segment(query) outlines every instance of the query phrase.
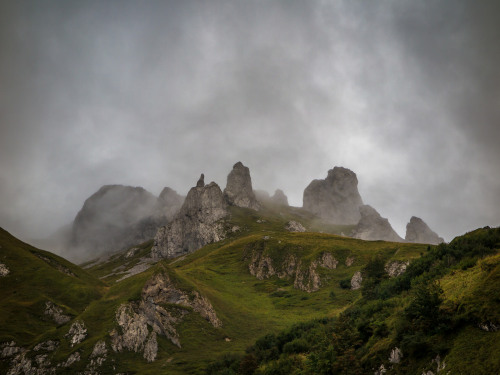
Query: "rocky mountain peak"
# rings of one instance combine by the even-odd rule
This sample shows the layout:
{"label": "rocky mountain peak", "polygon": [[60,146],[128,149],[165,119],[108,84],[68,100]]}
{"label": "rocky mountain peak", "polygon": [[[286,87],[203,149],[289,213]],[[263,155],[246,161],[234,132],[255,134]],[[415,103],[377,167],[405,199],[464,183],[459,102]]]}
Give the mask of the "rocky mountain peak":
{"label": "rocky mountain peak", "polygon": [[224,223],[220,220],[228,215],[227,206],[224,196],[220,188],[215,182],[205,185],[203,181],[203,174],[195,187],[191,188],[179,212],[173,221],[159,229],[154,239],[154,245],[152,249],[152,256],[155,258],[172,258],[183,254],[190,253],[210,243],[219,241],[225,238]]}
{"label": "rocky mountain peak", "polygon": [[356,238],[366,240],[380,240],[398,242],[403,242],[403,239],[395,232],[387,219],[382,217],[374,208],[368,205],[362,205],[360,209],[361,218],[353,232],[353,237]]}
{"label": "rocky mountain peak", "polygon": [[421,219],[417,217],[412,216],[409,222],[406,227],[406,233],[405,240],[409,242],[420,243],[438,244],[444,242],[444,239],[438,236],[438,234],[431,230],[427,224]]}
{"label": "rocky mountain peak", "polygon": [[317,179],[312,181],[306,188],[303,195],[303,208],[335,224],[356,224],[360,218],[359,208],[364,204],[357,189],[358,181],[355,173],[348,169],[341,167],[335,167],[329,170],[326,179],[322,180]]}
{"label": "rocky mountain peak", "polygon": [[283,205],[288,206],[288,201],[287,197],[284,192],[280,189],[277,189],[274,194],[270,199],[271,199],[273,203]]}
{"label": "rocky mountain peak", "polygon": [[233,167],[227,178],[227,184],[224,193],[226,200],[230,205],[258,210],[260,206],[253,191],[249,168],[245,166],[240,162],[237,162]]}
{"label": "rocky mountain peak", "polygon": [[197,182],[196,187],[203,187],[205,186],[204,179],[204,175],[203,172],[200,176],[199,180]]}

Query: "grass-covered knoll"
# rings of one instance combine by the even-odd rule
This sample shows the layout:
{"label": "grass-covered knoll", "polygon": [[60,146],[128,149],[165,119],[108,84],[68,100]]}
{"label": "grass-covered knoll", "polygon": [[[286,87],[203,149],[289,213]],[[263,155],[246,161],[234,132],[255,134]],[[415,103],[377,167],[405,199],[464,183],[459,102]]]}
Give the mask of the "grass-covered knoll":
{"label": "grass-covered knoll", "polygon": [[[446,363],[444,373],[471,374],[487,374],[500,373],[500,331],[495,330],[500,326],[500,259],[498,253],[500,246],[500,229],[485,228],[457,238],[448,245],[444,244],[428,249],[422,257],[413,261],[403,275],[390,279],[382,270],[384,263],[377,255],[361,268],[364,279],[360,298],[337,317],[332,319],[319,319],[293,326],[278,333],[271,332],[262,336],[243,353],[228,354],[209,366],[208,373],[213,374],[359,374],[374,373],[383,364],[387,374],[420,374],[431,369],[436,374],[439,365]],[[389,360],[390,352],[397,347],[404,353],[398,364]]]}
{"label": "grass-covered knoll", "polygon": [[80,315],[89,303],[100,298],[105,290],[105,285],[93,276],[64,259],[49,252],[37,249],[17,239],[4,230],[0,228],[0,262],[6,265],[10,271],[8,275],[0,278],[0,342],[13,340],[22,345],[29,345],[48,332],[55,329],[56,325],[48,316],[44,315],[46,301],[50,301],[61,307],[66,315],[75,316]]}

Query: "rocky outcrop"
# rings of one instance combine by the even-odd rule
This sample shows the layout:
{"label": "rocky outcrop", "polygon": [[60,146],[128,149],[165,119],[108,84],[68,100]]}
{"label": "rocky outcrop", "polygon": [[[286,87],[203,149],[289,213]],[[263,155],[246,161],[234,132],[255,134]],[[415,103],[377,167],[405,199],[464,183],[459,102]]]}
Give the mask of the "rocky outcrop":
{"label": "rocky outcrop", "polygon": [[158,228],[167,223],[179,211],[183,198],[170,188],[164,189],[158,198],[141,187],[136,187],[117,185],[105,185],[85,201],[83,206],[76,216],[72,225],[70,245],[74,252],[89,254],[88,257],[95,257],[124,249],[153,238]]}
{"label": "rocky outcrop", "polygon": [[389,362],[395,364],[396,364],[400,363],[403,356],[403,354],[401,350],[397,347],[394,347],[391,351],[389,358]]}
{"label": "rocky outcrop", "polygon": [[1,351],[1,356],[2,358],[6,358],[11,357],[18,353],[22,351],[22,348],[17,346],[15,341],[13,341],[2,344],[0,347]]}
{"label": "rocky outcrop", "polygon": [[272,197],[269,197],[273,204],[274,203],[276,204],[288,206],[288,204],[289,206],[287,197],[285,194],[281,189],[277,189]]}
{"label": "rocky outcrop", "polygon": [[387,273],[391,278],[399,276],[403,274],[406,270],[409,264],[409,261],[391,261],[387,263],[386,264],[384,268]]}
{"label": "rocky outcrop", "polygon": [[432,244],[436,245],[445,241],[440,237],[433,231],[432,231],[424,221],[418,217],[412,216],[409,222],[406,227],[406,233],[405,240],[409,242],[417,243]]}
{"label": "rocky outcrop", "polygon": [[403,242],[403,239],[395,232],[386,218],[382,218],[378,212],[369,205],[365,205],[360,208],[361,218],[353,232],[352,237],[365,240],[380,240],[396,242]]}
{"label": "rocky outcrop", "polygon": [[158,348],[156,335],[162,335],[166,337],[176,346],[181,347],[180,340],[176,327],[191,310],[199,314],[215,327],[223,326],[210,302],[196,291],[187,292],[175,286],[166,273],[157,273],[143,287],[140,301],[123,304],[117,309],[115,316],[119,328],[110,332],[112,350],[116,352],[127,350],[141,353],[149,363],[156,359]]}
{"label": "rocky outcrop", "polygon": [[257,200],[253,191],[249,168],[245,166],[240,162],[237,162],[233,167],[227,178],[227,184],[224,190],[224,196],[226,200],[230,205],[257,210],[261,207]]}
{"label": "rocky outcrop", "polygon": [[362,280],[363,280],[362,275],[360,271],[357,271],[353,276],[351,279],[351,288],[352,290],[356,290],[361,288]]}
{"label": "rocky outcrop", "polygon": [[171,258],[192,252],[210,243],[217,242],[225,238],[226,234],[225,226],[222,220],[229,214],[225,200],[221,190],[215,182],[205,185],[198,180],[198,186],[191,188],[180,211],[172,222],[160,228],[157,232],[154,238],[154,244],[152,250],[152,257],[156,259],[163,258]]}
{"label": "rocky outcrop", "polygon": [[261,280],[276,276],[282,279],[287,278],[293,278],[294,288],[305,291],[310,293],[319,290],[321,284],[321,280],[317,270],[318,266],[334,270],[339,262],[329,253],[323,253],[319,259],[311,261],[308,265],[292,254],[287,254],[284,259],[280,264],[276,264],[270,256],[266,255],[263,250],[252,250],[247,256],[249,259],[249,273]]}
{"label": "rocky outcrop", "polygon": [[52,319],[58,324],[64,324],[71,320],[70,316],[64,314],[64,311],[59,307],[52,302],[51,301],[47,301],[45,305],[46,307],[44,313],[44,314],[49,316]]}
{"label": "rocky outcrop", "polygon": [[356,224],[360,218],[360,214],[359,209],[363,204],[362,200],[357,188],[358,182],[356,174],[348,169],[341,167],[336,167],[328,171],[327,179],[321,180],[313,180],[304,191],[303,198],[303,208],[319,216],[324,219],[336,224]]}
{"label": "rocky outcrop", "polygon": [[292,221],[287,222],[285,226],[285,229],[290,232],[305,232],[306,230],[304,226],[300,223],[292,220]]}
{"label": "rocky outcrop", "polygon": [[87,335],[87,329],[84,324],[83,321],[75,321],[71,326],[68,333],[64,336],[69,339],[71,347],[82,342],[85,339]]}
{"label": "rocky outcrop", "polygon": [[2,263],[0,263],[0,277],[4,277],[8,275],[10,272],[10,271],[6,265]]}

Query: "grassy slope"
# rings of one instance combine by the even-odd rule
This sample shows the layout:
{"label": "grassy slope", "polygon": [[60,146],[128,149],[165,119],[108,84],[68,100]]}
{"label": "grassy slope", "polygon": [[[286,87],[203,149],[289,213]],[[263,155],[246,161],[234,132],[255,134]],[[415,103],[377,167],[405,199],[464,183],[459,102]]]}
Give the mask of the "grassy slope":
{"label": "grassy slope", "polygon": [[[45,301],[51,301],[63,308],[66,314],[73,316],[80,315],[91,301],[99,299],[106,289],[105,284],[73,264],[49,252],[37,249],[13,237],[6,231],[0,228],[0,262],[6,264],[10,271],[9,275],[0,279],[0,323],[0,342],[13,340],[24,346],[38,342],[44,337],[57,330],[56,324],[49,318],[44,315]],[[67,272],[74,274],[68,276]]]}

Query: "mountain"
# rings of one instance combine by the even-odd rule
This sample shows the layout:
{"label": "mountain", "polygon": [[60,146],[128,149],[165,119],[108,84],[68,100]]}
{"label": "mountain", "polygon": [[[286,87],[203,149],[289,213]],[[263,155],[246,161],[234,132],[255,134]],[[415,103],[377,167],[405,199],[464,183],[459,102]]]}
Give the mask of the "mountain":
{"label": "mountain", "polygon": [[83,206],[76,216],[72,226],[70,245],[76,258],[86,259],[107,254],[118,250],[122,250],[133,245],[151,239],[155,235],[158,228],[167,223],[178,211],[184,199],[170,188],[165,188],[160,195],[160,197],[156,197],[141,187],[136,187],[117,185],[105,185],[85,201]]}
{"label": "mountain", "polygon": [[368,205],[363,205],[360,209],[361,218],[354,230],[351,237],[367,240],[381,240],[399,242],[403,242],[403,239],[395,232],[387,219],[382,217],[374,208]]}
{"label": "mountain", "polygon": [[435,232],[431,230],[428,226],[422,219],[412,216],[409,222],[406,227],[406,233],[405,240],[409,242],[421,243],[438,244],[444,242],[443,238],[439,237]]}
{"label": "mountain", "polygon": [[360,219],[360,214],[359,209],[363,204],[363,202],[357,188],[358,182],[356,174],[350,170],[342,167],[335,167],[329,170],[326,179],[322,180],[317,179],[312,181],[305,189],[303,195],[303,208],[311,212],[324,219],[336,224],[357,224]]}

